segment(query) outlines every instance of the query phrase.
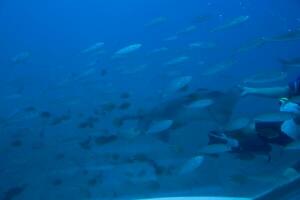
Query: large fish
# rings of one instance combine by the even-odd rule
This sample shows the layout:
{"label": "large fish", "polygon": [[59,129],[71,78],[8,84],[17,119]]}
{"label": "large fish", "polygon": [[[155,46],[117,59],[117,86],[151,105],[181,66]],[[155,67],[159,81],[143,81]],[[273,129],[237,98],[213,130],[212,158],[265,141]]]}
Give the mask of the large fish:
{"label": "large fish", "polygon": [[[144,135],[154,122],[168,120],[172,120],[172,128],[174,128],[186,125],[194,121],[201,121],[206,120],[213,121],[223,126],[228,122],[233,111],[235,105],[239,96],[238,92],[234,90],[230,91],[226,93],[216,91],[212,91],[200,89],[187,95],[178,97],[161,103],[148,111],[140,114],[123,116],[115,120],[115,125],[121,126],[125,121],[132,120],[138,120],[138,127]],[[202,99],[208,99],[206,98],[212,99],[213,103],[204,110],[202,106],[198,109],[191,109],[187,106]]]}
{"label": "large fish", "polygon": [[245,22],[249,19],[249,16],[240,16],[236,18],[235,18],[232,20],[224,24],[213,29],[212,30],[211,32],[215,32],[220,31],[236,26]]}

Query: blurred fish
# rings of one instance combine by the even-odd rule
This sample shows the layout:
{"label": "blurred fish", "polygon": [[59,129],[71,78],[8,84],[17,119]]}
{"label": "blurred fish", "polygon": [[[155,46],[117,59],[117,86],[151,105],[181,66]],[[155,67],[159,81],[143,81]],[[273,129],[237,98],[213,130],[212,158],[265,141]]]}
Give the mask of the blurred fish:
{"label": "blurred fish", "polygon": [[[158,122],[162,123],[163,122],[168,124],[162,127],[166,127],[170,126],[172,121],[172,131],[176,127],[184,126],[194,121],[209,120],[217,123],[221,125],[228,123],[234,107],[239,96],[239,92],[235,90],[231,90],[226,93],[219,92],[202,89],[200,89],[186,95],[171,99],[165,101],[160,103],[147,111],[135,114],[130,115],[126,115],[116,118],[114,121],[115,126],[120,127],[127,121],[136,120],[138,124],[137,129],[143,134],[150,130],[150,127],[154,124]],[[214,104],[210,106],[209,110],[201,112],[197,109],[188,109],[187,106],[201,99],[205,99],[206,98],[214,100]],[[170,121],[164,121],[167,120],[172,120]]]}
{"label": "blurred fish", "polygon": [[179,56],[181,57],[177,57],[173,59],[172,59],[165,63],[165,65],[170,66],[180,64],[187,61],[188,59],[189,61],[189,57],[185,56]]}
{"label": "blurred fish", "polygon": [[193,22],[199,24],[207,21],[211,19],[212,19],[212,15],[206,14],[204,15],[200,15],[194,18]]}
{"label": "blurred fish", "polygon": [[240,16],[236,18],[235,18],[232,20],[220,26],[215,28],[212,30],[211,31],[211,32],[215,32],[225,30],[232,27],[239,25],[245,22],[249,19],[249,16]]}
{"label": "blurred fish", "polygon": [[173,120],[163,120],[159,121],[155,121],[151,123],[147,131],[146,130],[146,134],[155,134],[160,133],[169,129],[170,129],[173,124]]}
{"label": "blurred fish", "polygon": [[141,65],[130,67],[126,67],[128,66],[121,68],[119,68],[119,69],[122,74],[129,75],[135,74],[141,72],[146,69],[147,69],[148,65],[147,64],[143,64]]}
{"label": "blurred fish", "polygon": [[171,82],[167,88],[166,91],[167,93],[171,93],[181,91],[184,89],[189,85],[192,80],[192,76],[182,76],[177,78],[172,81]]}
{"label": "blurred fish", "polygon": [[89,53],[93,53],[98,51],[101,50],[104,44],[103,42],[99,42],[97,43],[96,43],[89,47],[81,51],[81,53],[85,53],[83,54]]}
{"label": "blurred fish", "polygon": [[275,71],[273,72],[260,73],[246,79],[244,81],[245,84],[264,84],[276,82],[282,81],[286,79],[287,78],[287,74],[288,73]]}
{"label": "blurred fish", "polygon": [[163,24],[163,22],[164,24],[167,20],[168,19],[162,16],[155,18],[150,21],[150,22],[145,25],[147,27],[151,27]]}
{"label": "blurred fish", "polygon": [[182,167],[179,173],[180,175],[184,175],[192,172],[199,168],[202,164],[204,160],[204,157],[202,156],[196,156],[192,158],[185,163]]}
{"label": "blurred fish", "polygon": [[240,46],[236,51],[238,53],[244,52],[254,49],[261,47],[267,43],[267,41],[264,37],[260,37],[260,38],[255,39]]}
{"label": "blurred fish", "polygon": [[212,145],[203,146],[205,147],[200,148],[199,152],[200,154],[209,155],[213,155],[220,154],[224,153],[229,152],[231,151],[231,147],[229,145],[223,144],[210,144]]}
{"label": "blurred fish", "polygon": [[163,52],[168,51],[168,48],[166,47],[162,47],[160,48],[154,49],[152,52],[151,50],[151,54],[157,54]]}
{"label": "blurred fish", "polygon": [[281,34],[276,36],[265,38],[266,41],[275,42],[285,41],[296,40],[300,39],[300,28],[297,28],[299,29],[289,31],[286,33]]}
{"label": "blurred fish", "polygon": [[1,200],[12,200],[18,198],[24,191],[27,187],[27,185],[25,184],[22,185],[13,187],[11,187],[7,190],[4,193],[1,198],[3,199]]}
{"label": "blurred fish", "polygon": [[190,103],[192,104],[187,105],[188,108],[197,109],[201,109],[206,108],[212,105],[215,102],[211,99],[201,99],[199,100],[198,100],[194,102]]}
{"label": "blurred fish", "polygon": [[235,60],[230,60],[226,61],[212,65],[205,71],[200,75],[204,76],[209,76],[214,75],[229,68],[230,67],[235,64]]}
{"label": "blurred fish", "polygon": [[126,99],[130,98],[130,93],[126,92],[123,92],[120,96],[121,99]]}
{"label": "blurred fish", "polygon": [[120,49],[114,53],[114,56],[120,56],[128,54],[134,52],[138,50],[142,47],[142,44],[133,44],[131,45],[130,45]]}
{"label": "blurred fish", "polygon": [[57,125],[58,125],[70,120],[71,118],[71,117],[70,113],[65,113],[67,114],[64,114],[60,116],[53,118],[52,122],[50,124],[54,126]]}
{"label": "blurred fish", "polygon": [[197,26],[194,25],[190,26],[176,33],[179,34],[185,34],[195,31],[197,28]]}
{"label": "blurred fish", "polygon": [[100,136],[95,138],[95,144],[100,146],[108,144],[114,142],[118,139],[118,137],[114,135],[110,135],[106,136]]}
{"label": "blurred fish", "polygon": [[122,110],[126,110],[130,108],[131,107],[131,103],[129,102],[125,102],[121,103],[118,107],[118,109]]}
{"label": "blurred fish", "polygon": [[237,118],[232,120],[224,127],[225,131],[231,132],[233,131],[237,131],[245,128],[249,125],[250,121],[250,119],[242,117],[241,118]]}
{"label": "blurred fish", "polygon": [[211,42],[197,42],[189,44],[189,48],[196,48],[207,49],[211,49],[216,47],[216,44]]}
{"label": "blurred fish", "polygon": [[178,39],[178,36],[172,36],[165,38],[164,41],[173,41]]}
{"label": "blurred fish", "polygon": [[11,58],[12,63],[15,64],[19,64],[23,63],[27,61],[31,55],[30,52],[29,52],[25,51],[27,52],[22,52],[18,54]]}
{"label": "blurred fish", "polygon": [[288,59],[290,60],[284,59],[279,59],[279,61],[282,65],[284,71],[286,71],[290,69],[296,68],[296,69],[300,68],[300,57],[296,57],[298,58]]}
{"label": "blurred fish", "polygon": [[294,142],[293,142],[289,144],[284,148],[287,150],[300,150],[300,141],[296,141]]}

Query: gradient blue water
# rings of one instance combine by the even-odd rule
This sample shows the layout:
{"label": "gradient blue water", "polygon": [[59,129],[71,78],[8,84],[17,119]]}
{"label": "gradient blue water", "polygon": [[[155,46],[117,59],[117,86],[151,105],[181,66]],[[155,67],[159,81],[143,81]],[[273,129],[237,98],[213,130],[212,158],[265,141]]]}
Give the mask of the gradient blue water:
{"label": "gradient blue water", "polygon": [[[80,139],[85,138],[75,125],[81,120],[76,118],[80,113],[88,117],[95,107],[104,102],[111,101],[118,101],[119,94],[125,91],[132,93],[131,103],[137,107],[146,107],[150,104],[160,103],[157,95],[165,86],[168,81],[163,63],[175,57],[186,55],[192,58],[187,64],[174,69],[181,75],[193,75],[193,87],[201,87],[215,89],[226,89],[238,84],[246,76],[265,69],[281,69],[277,58],[291,58],[299,56],[300,48],[299,40],[293,41],[273,43],[237,55],[237,63],[222,76],[205,79],[199,75],[205,66],[199,66],[197,62],[202,61],[206,64],[213,64],[229,59],[235,49],[247,41],[264,36],[271,36],[292,30],[300,26],[300,2],[296,0],[272,0],[206,1],[193,0],[185,1],[163,0],[58,0],[47,1],[29,0],[0,0],[0,78],[1,82],[0,117],[4,118],[19,109],[30,105],[49,112],[60,114],[71,110],[74,120],[66,125],[47,129],[44,140],[49,140],[62,152],[72,153],[72,158],[78,156],[83,163],[95,159],[87,152],[75,152],[78,148],[54,142],[61,137],[79,135]],[[35,142],[41,127],[41,122],[33,120],[0,131],[3,135],[0,171],[5,166],[0,176],[0,189],[2,193],[8,188],[25,182],[29,185],[24,194],[15,199],[46,199],[49,193],[55,193],[56,189],[50,186],[46,178],[39,180],[40,173],[45,169],[43,176],[47,173],[47,166],[58,165],[55,161],[47,158],[58,152],[53,150],[53,146],[42,150],[33,150],[30,145]],[[275,168],[279,171],[284,167],[284,161],[276,153],[277,159],[272,163],[265,163],[263,159],[257,161],[242,163],[231,158],[221,158],[217,161],[213,160],[201,171],[219,175],[210,178],[207,184],[200,174],[199,180],[182,186],[184,194],[189,184],[202,186],[204,190],[195,190],[190,193],[209,193],[237,195],[249,195],[262,191],[270,186],[267,181],[258,186],[251,182],[243,186],[232,184],[228,179],[227,171],[247,171],[247,167],[254,168],[264,169]],[[98,80],[98,75],[93,75],[91,79],[98,81],[84,85],[76,84],[57,90],[51,88],[73,74],[81,74],[87,70],[88,58],[80,55],[80,51],[97,42],[104,42],[105,53],[101,56],[97,66],[108,71],[106,76]],[[243,113],[258,112],[264,109],[276,109],[276,101],[254,98],[242,99],[238,107]],[[116,61],[111,59],[112,54],[119,49],[134,43],[140,43],[144,46],[129,60]],[[165,42],[164,39],[193,24],[196,16],[210,14],[212,19],[197,25],[197,30],[179,37],[177,41]],[[244,24],[221,32],[211,33],[211,29],[240,15],[247,15],[251,18]],[[199,41],[210,41],[217,44],[217,48],[212,50],[201,50],[194,52],[187,50],[187,44]],[[61,185],[59,200],[78,193],[82,192],[79,179],[75,186]],[[122,66],[138,66],[146,63],[149,67],[136,75],[124,75],[116,69]],[[9,149],[12,135],[24,134],[24,129],[30,129],[29,133],[25,134],[24,145],[19,149]],[[27,62],[15,66],[11,64],[11,58],[22,51],[29,51],[31,55]],[[173,178],[165,181],[162,193],[180,193],[180,186],[174,186],[177,180]],[[121,196],[103,192],[103,198],[121,198],[130,195],[134,196],[134,190],[127,193],[119,187],[111,189]],[[159,16],[167,17],[167,22],[156,27],[145,27],[146,23]],[[166,46],[171,50],[161,56],[146,56],[154,49]],[[98,128],[110,128],[109,119],[103,118]],[[21,97],[10,100],[9,96],[19,93],[22,87]],[[288,162],[292,161],[295,155],[291,153],[286,155]],[[193,138],[186,138],[185,144],[192,145]],[[290,79],[297,76],[297,71],[289,74]],[[136,191],[137,196],[143,196],[143,191]],[[217,166],[226,162],[223,170]],[[146,195],[151,196],[151,191],[145,191]],[[71,104],[56,103],[65,101]],[[48,198],[54,199],[54,194]],[[35,172],[34,167],[40,169]],[[220,191],[218,187],[226,189]],[[196,129],[190,128],[187,132]],[[34,180],[31,184],[31,176]]]}

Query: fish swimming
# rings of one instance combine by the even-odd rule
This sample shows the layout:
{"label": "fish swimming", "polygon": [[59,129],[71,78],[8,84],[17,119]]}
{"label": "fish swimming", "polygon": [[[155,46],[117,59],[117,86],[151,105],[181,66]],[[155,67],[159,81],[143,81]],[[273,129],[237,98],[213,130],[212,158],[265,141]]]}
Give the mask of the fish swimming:
{"label": "fish swimming", "polygon": [[18,54],[11,58],[12,63],[15,64],[20,64],[26,62],[31,55],[30,52],[24,51],[26,52],[22,52]]}
{"label": "fish swimming", "polygon": [[235,64],[235,60],[229,60],[227,61],[221,62],[214,65],[209,66],[207,70],[206,70],[200,75],[205,76],[209,76],[214,75],[220,72],[225,70]]}
{"label": "fish swimming", "polygon": [[[226,124],[230,118],[234,108],[236,102],[239,97],[237,90],[231,90],[225,93],[216,91],[211,91],[203,89],[199,89],[189,94],[175,98],[166,100],[158,105],[154,107],[146,112],[136,114],[132,115],[126,115],[118,118],[114,120],[115,126],[122,126],[124,122],[132,120],[137,120],[138,124],[138,128],[144,135],[149,129],[153,122],[158,121],[168,120],[172,120],[173,122],[172,128],[174,128],[186,125],[194,121],[209,120],[214,121],[219,124]],[[187,108],[187,106],[194,102],[198,101],[203,98],[204,99],[210,98],[215,102],[204,110],[194,109]]]}
{"label": "fish swimming", "polygon": [[133,44],[120,49],[117,51],[116,51],[114,55],[117,56],[125,55],[133,52],[136,51],[142,47],[142,44],[140,44],[136,43],[138,44]]}
{"label": "fish swimming", "polygon": [[235,18],[229,22],[226,23],[211,30],[211,32],[216,32],[228,29],[229,28],[236,26],[245,22],[249,19],[249,16],[240,16],[236,18]]}
{"label": "fish swimming", "polygon": [[85,53],[91,53],[95,52],[99,50],[101,50],[102,46],[103,48],[104,43],[103,42],[100,42],[96,43],[89,47],[81,51],[81,53],[87,54]]}
{"label": "fish swimming", "polygon": [[189,61],[189,57],[185,56],[182,56],[172,59],[165,63],[166,66],[170,66],[180,64],[187,61],[188,59]]}
{"label": "fish swimming", "polygon": [[144,26],[149,27],[151,27],[163,24],[163,22],[164,24],[167,20],[168,19],[162,16],[160,17],[158,17],[151,20],[151,21]]}
{"label": "fish swimming", "polygon": [[286,33],[280,34],[272,37],[268,37],[264,39],[267,41],[272,42],[276,42],[287,41],[296,40],[300,39],[300,28],[298,28],[298,29],[290,31]]}
{"label": "fish swimming", "polygon": [[283,72],[277,72],[276,71],[272,72],[260,73],[246,79],[244,81],[245,84],[263,84],[276,82],[285,80],[287,77],[287,73]]}
{"label": "fish swimming", "polygon": [[300,57],[296,57],[298,58],[288,59],[279,59],[279,61],[281,64],[284,71],[286,71],[290,69],[297,68],[297,69],[300,68]]}

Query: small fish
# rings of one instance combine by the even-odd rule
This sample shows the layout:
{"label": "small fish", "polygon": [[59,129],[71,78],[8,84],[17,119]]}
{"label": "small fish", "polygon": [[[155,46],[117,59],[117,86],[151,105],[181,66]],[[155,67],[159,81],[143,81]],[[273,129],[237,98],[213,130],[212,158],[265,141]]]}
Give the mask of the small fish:
{"label": "small fish", "polygon": [[242,45],[236,50],[238,54],[239,53],[245,52],[247,51],[261,47],[267,43],[267,39],[266,41],[265,37],[262,37],[255,39],[246,43]]}
{"label": "small fish", "polygon": [[116,51],[114,55],[117,56],[125,55],[136,51],[140,49],[142,46],[142,44],[134,44],[130,45],[120,49],[121,50]]}
{"label": "small fish", "polygon": [[146,134],[155,134],[160,133],[169,129],[173,124],[173,120],[162,120],[160,121],[156,121],[151,124],[146,132]]}
{"label": "small fish", "polygon": [[212,30],[211,31],[211,32],[215,32],[220,31],[233,27],[241,24],[245,22],[249,19],[249,16],[240,16],[236,18],[235,18],[232,20],[220,26],[215,28]]}
{"label": "small fish", "polygon": [[245,128],[249,125],[250,121],[250,119],[241,117],[242,118],[237,118],[233,120],[232,120],[225,126],[225,130],[231,132],[231,131],[235,131],[240,130]]}
{"label": "small fish", "polygon": [[180,64],[187,61],[188,59],[189,61],[189,57],[185,56],[182,56],[172,59],[165,63],[166,66],[170,66]]}
{"label": "small fish", "polygon": [[120,97],[122,99],[126,99],[130,98],[130,93],[126,92],[125,92],[121,94]]}
{"label": "small fish", "polygon": [[289,31],[286,33],[281,34],[276,36],[265,38],[267,41],[274,42],[287,41],[296,40],[300,39],[300,28],[297,28],[299,29]]}
{"label": "small fish", "polygon": [[206,108],[213,104],[215,102],[211,99],[202,99],[195,101],[191,103],[188,106],[187,104],[187,108],[197,109],[201,109]]}
{"label": "small fish", "polygon": [[283,72],[265,72],[267,73],[263,73],[257,74],[244,80],[244,83],[247,84],[263,84],[276,82],[285,80],[287,77],[287,73]]}
{"label": "small fish", "polygon": [[223,144],[213,144],[205,146],[200,149],[199,153],[203,154],[214,155],[224,153],[231,151],[231,147],[229,145]]}
{"label": "small fish", "polygon": [[24,184],[24,185],[13,187],[12,187],[5,191],[2,197],[2,200],[12,200],[16,198],[21,195],[24,191],[26,189],[27,185]]}
{"label": "small fish", "polygon": [[212,19],[212,15],[206,14],[204,15],[200,15],[194,18],[193,22],[199,24],[207,21],[211,19]]}
{"label": "small fish", "polygon": [[162,47],[160,48],[155,49],[150,53],[153,54],[157,54],[163,52],[168,51],[168,48],[166,47]]}
{"label": "small fish", "polygon": [[180,175],[184,175],[192,172],[201,166],[204,160],[204,157],[202,156],[196,156],[192,158],[184,164],[179,173]]}
{"label": "small fish", "polygon": [[83,54],[96,52],[100,50],[101,50],[102,46],[103,48],[104,43],[103,42],[99,42],[97,43],[96,43],[89,47],[81,51],[83,52],[80,53],[84,53]]}
{"label": "small fish", "polygon": [[205,76],[209,76],[214,75],[229,68],[230,67],[235,64],[235,61],[233,60],[229,60],[227,61],[226,61],[212,65],[205,71],[200,75]]}
{"label": "small fish", "polygon": [[150,22],[145,25],[147,27],[151,27],[163,24],[164,23],[167,21],[167,18],[162,16],[155,18],[150,21]]}
{"label": "small fish", "polygon": [[118,138],[118,137],[114,135],[109,135],[111,136],[100,136],[95,138],[95,144],[99,145],[100,146],[111,143],[117,140]]}
{"label": "small fish", "polygon": [[165,38],[164,41],[173,41],[178,39],[178,36],[172,36]]}
{"label": "small fish", "polygon": [[170,92],[176,92],[181,90],[189,85],[189,84],[192,80],[192,76],[184,76],[177,78],[172,81],[171,82],[167,90]]}
{"label": "small fish", "polygon": [[189,48],[193,49],[194,48],[207,49],[211,49],[216,47],[216,44],[211,42],[197,42],[189,44]]}
{"label": "small fish", "polygon": [[190,26],[176,33],[179,34],[185,34],[195,31],[197,28],[197,26],[194,25]]}
{"label": "small fish", "polygon": [[121,104],[120,104],[118,108],[118,109],[122,110],[126,110],[130,108],[131,107],[131,103],[129,102],[125,102]]}
{"label": "small fish", "polygon": [[31,55],[30,52],[22,52],[16,55],[12,58],[11,59],[12,63],[17,64],[21,64],[27,61]]}

